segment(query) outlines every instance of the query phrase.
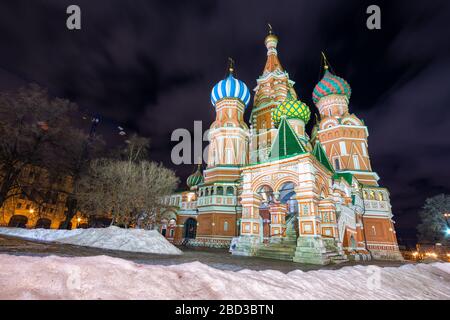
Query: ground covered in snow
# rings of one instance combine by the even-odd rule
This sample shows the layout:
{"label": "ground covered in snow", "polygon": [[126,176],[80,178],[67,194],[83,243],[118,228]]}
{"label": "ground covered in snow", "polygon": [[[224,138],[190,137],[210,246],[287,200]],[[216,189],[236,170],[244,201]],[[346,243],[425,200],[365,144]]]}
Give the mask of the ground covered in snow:
{"label": "ground covered in snow", "polygon": [[0,299],[450,299],[450,263],[406,265],[399,267],[352,266],[334,270],[323,270],[303,272],[298,269],[287,274],[271,270],[260,271],[242,270],[238,272],[218,270],[198,262],[168,266],[151,266],[137,264],[126,260],[104,256],[68,258],[55,256],[39,257],[0,255]]}
{"label": "ground covered in snow", "polygon": [[43,229],[0,228],[0,234],[35,240],[51,242],[57,242],[90,247],[105,249],[135,252],[163,254],[178,255],[183,253],[168,241],[158,232],[154,230],[132,229],[124,229],[112,226],[108,228],[98,228],[65,230]]}

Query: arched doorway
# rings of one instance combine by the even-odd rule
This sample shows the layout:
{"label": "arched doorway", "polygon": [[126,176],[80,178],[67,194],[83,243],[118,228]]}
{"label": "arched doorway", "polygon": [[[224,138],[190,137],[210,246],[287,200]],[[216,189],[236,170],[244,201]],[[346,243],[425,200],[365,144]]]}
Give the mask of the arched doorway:
{"label": "arched doorway", "polygon": [[169,209],[162,214],[162,217],[159,226],[160,233],[165,237],[169,239],[171,239],[175,236],[176,222],[177,216],[175,211]]}
{"label": "arched doorway", "polygon": [[196,237],[197,221],[193,218],[189,218],[185,221],[184,225],[185,231],[184,237],[187,239],[193,239]]}
{"label": "arched doorway", "polygon": [[161,221],[161,223],[160,232],[162,236],[166,237],[168,224],[168,220],[164,218]]}
{"label": "arched doorway", "polygon": [[269,207],[274,201],[274,193],[271,187],[267,185],[263,185],[257,190],[257,194],[258,194],[261,200],[259,210],[259,214],[262,220],[263,224],[262,232],[263,234],[263,242],[267,243],[269,241],[270,235],[271,216],[270,215]]}
{"label": "arched doorway", "polygon": [[292,182],[286,182],[280,187],[279,192],[279,198],[280,202],[284,204],[286,203],[288,206],[288,210],[287,215],[290,216],[298,213],[298,203],[296,199],[295,198],[296,193],[295,190],[295,184]]}
{"label": "arched doorway", "polygon": [[28,219],[26,216],[20,215],[13,215],[10,220],[8,224],[8,227],[22,228],[26,228],[26,224],[28,223]]}
{"label": "arched doorway", "polygon": [[36,229],[40,228],[45,229],[50,229],[51,224],[51,220],[46,218],[39,218],[37,222],[35,227]]}
{"label": "arched doorway", "polygon": [[291,237],[298,237],[299,232],[298,227],[297,219],[299,211],[299,207],[298,202],[295,198],[296,198],[296,194],[295,190],[296,184],[292,182],[284,182],[278,190],[279,194],[279,199],[282,204],[287,204],[287,210],[285,219],[286,223],[286,234]]}

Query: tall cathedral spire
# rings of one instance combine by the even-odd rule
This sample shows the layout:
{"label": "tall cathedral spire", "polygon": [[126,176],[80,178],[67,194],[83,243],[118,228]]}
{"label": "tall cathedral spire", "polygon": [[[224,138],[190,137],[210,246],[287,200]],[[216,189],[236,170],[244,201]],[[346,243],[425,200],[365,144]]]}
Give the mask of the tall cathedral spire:
{"label": "tall cathedral spire", "polygon": [[264,43],[267,49],[267,57],[263,73],[257,80],[257,85],[254,90],[255,96],[251,116],[251,123],[254,130],[252,136],[252,150],[250,156],[250,161],[255,162],[266,160],[271,148],[272,142],[275,137],[277,130],[272,118],[272,111],[281,103],[286,100],[288,91],[292,91],[291,93],[296,99],[296,94],[292,87],[295,83],[289,79],[289,75],[283,68],[279,60],[277,50],[278,38],[274,33],[272,26],[269,24],[268,34],[265,38]]}

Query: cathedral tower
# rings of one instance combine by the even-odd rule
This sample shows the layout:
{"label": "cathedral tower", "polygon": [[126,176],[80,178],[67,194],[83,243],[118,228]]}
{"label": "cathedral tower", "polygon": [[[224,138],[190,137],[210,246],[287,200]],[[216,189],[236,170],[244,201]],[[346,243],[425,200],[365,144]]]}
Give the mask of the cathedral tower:
{"label": "cathedral tower", "polygon": [[264,42],[267,49],[267,60],[262,74],[257,80],[257,85],[255,91],[254,103],[250,119],[251,127],[250,163],[255,163],[263,161],[267,159],[270,152],[272,142],[275,137],[277,131],[272,120],[272,110],[286,99],[288,91],[292,91],[292,95],[296,98],[296,94],[292,87],[294,82],[289,79],[289,75],[283,68],[279,60],[277,48],[278,42],[278,38],[274,33],[269,24],[269,33],[266,37]]}
{"label": "cathedral tower", "polygon": [[228,75],[225,79],[218,82],[213,88],[211,94],[211,101],[216,110],[216,120],[211,124],[209,135],[210,143],[208,153],[208,168],[207,166],[205,181],[209,182],[217,180],[223,181],[228,180],[234,181],[239,178],[239,167],[248,163],[248,127],[244,120],[244,112],[250,100],[250,93],[246,85],[241,81],[234,77],[234,62],[230,57]]}
{"label": "cathedral tower", "polygon": [[197,203],[198,214],[197,219],[197,233],[194,245],[222,246],[228,245],[232,238],[238,234],[238,220],[241,213],[241,207],[238,202],[238,192],[241,176],[241,168],[248,163],[248,151],[249,129],[244,120],[244,112],[250,101],[250,93],[246,85],[235,77],[234,61],[229,59],[228,75],[214,86],[211,92],[211,101],[216,111],[216,118],[210,127],[209,136],[210,142],[208,152],[207,168],[204,172],[204,182],[196,186],[198,198]]}
{"label": "cathedral tower", "polygon": [[[388,189],[379,186],[377,173],[372,171],[368,149],[368,130],[363,121],[354,114],[350,114],[348,105],[351,94],[350,85],[343,79],[331,72],[327,59],[323,54],[325,72],[323,77],[315,87],[313,94],[313,100],[319,110],[320,120],[315,129],[315,138],[319,140],[326,152],[327,156],[331,162],[338,177],[343,175],[356,177],[357,182],[352,184],[352,195],[354,204],[356,224],[356,236],[357,246],[368,249],[372,257],[394,259],[402,259],[397,243]],[[352,246],[345,235],[343,241],[344,249]]]}
{"label": "cathedral tower", "polygon": [[359,119],[356,115],[350,114],[348,105],[351,94],[351,89],[347,81],[331,72],[325,56],[324,57],[324,76],[314,88],[313,99],[320,113],[320,119],[316,136],[319,140],[326,151],[327,155],[336,171],[352,173],[362,184],[377,185],[378,175],[372,171],[368,150],[368,131],[363,121]]}

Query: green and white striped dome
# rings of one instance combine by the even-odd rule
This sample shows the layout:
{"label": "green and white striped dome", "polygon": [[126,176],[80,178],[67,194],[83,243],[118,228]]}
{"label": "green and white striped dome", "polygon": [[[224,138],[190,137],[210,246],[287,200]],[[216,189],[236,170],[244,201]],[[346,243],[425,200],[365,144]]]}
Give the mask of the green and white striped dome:
{"label": "green and white striped dome", "polygon": [[286,99],[276,108],[272,112],[272,120],[277,128],[283,116],[289,119],[300,119],[306,124],[309,122],[311,114],[309,107],[304,103],[299,100],[296,100],[291,94],[289,90]]}
{"label": "green and white striped dome", "polygon": [[188,177],[186,182],[188,187],[191,188],[200,184],[204,182],[203,174],[201,172],[201,165],[199,165],[196,171]]}

